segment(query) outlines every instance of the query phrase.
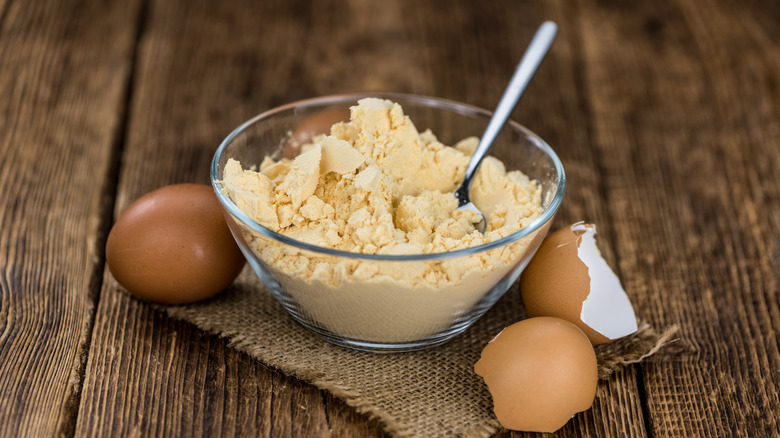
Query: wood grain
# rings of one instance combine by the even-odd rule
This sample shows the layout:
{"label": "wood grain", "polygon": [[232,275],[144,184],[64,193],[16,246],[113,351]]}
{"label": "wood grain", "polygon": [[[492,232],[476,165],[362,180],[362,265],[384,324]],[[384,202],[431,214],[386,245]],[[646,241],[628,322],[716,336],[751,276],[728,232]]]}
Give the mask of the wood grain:
{"label": "wood grain", "polygon": [[103,264],[101,245],[107,217],[105,213],[106,189],[114,160],[113,147],[121,124],[134,37],[133,18],[138,8],[134,0],[113,6],[89,1],[70,5],[56,1],[0,1],[0,188],[0,387],[0,436],[49,436],[73,432]]}
{"label": "wood grain", "polygon": [[[769,436],[777,433],[780,410],[777,391],[780,373],[777,337],[777,261],[768,258],[777,252],[777,236],[771,238],[772,223],[777,221],[778,172],[779,150],[755,139],[752,129],[761,132],[778,117],[777,90],[771,82],[771,71],[777,71],[778,48],[767,36],[777,34],[778,27],[761,27],[755,14],[747,13],[739,6],[667,1],[630,6],[631,14],[610,2],[591,2],[583,10],[584,46],[593,116],[594,146],[604,170],[605,201],[610,205],[610,234],[620,272],[641,315],[658,325],[681,323],[681,339],[676,353],[657,356],[643,367],[649,427],[660,436],[717,436],[732,430],[743,436]],[[752,94],[739,91],[749,82]],[[765,52],[751,56],[756,47]],[[765,198],[763,190],[776,193]]]}
{"label": "wood grain", "polygon": [[[644,3],[601,0],[511,2],[430,1],[364,2],[134,0],[129,2],[0,0],[0,303],[0,436],[220,436],[382,436],[381,426],[327,393],[280,373],[231,348],[226,341],[178,321],[125,294],[102,265],[107,226],[132,200],[162,185],[181,182],[208,183],[208,164],[217,145],[228,132],[251,116],[283,103],[318,95],[363,91],[392,91],[434,95],[492,109],[537,25],[548,18],[561,26],[557,40],[513,116],[548,141],[559,154],[568,174],[568,190],[556,226],[584,219],[599,225],[599,248],[622,279],[640,317],[658,327],[680,324],[680,340],[659,354],[600,383],[593,409],[578,415],[559,432],[558,436],[776,436],[780,426],[780,301],[777,294],[780,265],[780,5],[770,1],[664,0]],[[502,430],[497,436],[531,436]]]}

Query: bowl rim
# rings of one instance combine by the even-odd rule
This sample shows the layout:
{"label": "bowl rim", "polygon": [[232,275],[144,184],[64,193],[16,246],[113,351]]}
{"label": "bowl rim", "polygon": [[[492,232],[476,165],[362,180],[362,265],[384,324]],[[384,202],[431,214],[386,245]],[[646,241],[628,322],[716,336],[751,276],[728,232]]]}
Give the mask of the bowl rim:
{"label": "bowl rim", "polygon": [[315,245],[280,234],[262,225],[250,217],[235,205],[226,193],[219,176],[219,162],[227,146],[241,133],[259,121],[270,117],[278,113],[297,108],[340,103],[351,100],[355,102],[361,98],[374,97],[395,101],[400,99],[436,108],[442,108],[461,114],[478,114],[490,117],[492,112],[476,106],[437,97],[402,93],[374,92],[361,92],[330,95],[300,100],[272,108],[253,117],[236,128],[220,143],[211,161],[210,174],[212,186],[223,207],[232,215],[253,231],[274,240],[301,249],[327,255],[369,260],[402,261],[418,261],[441,260],[480,253],[512,243],[530,235],[552,220],[561,204],[566,190],[566,177],[561,160],[547,142],[526,127],[510,119],[506,123],[538,143],[537,144],[552,160],[558,176],[557,187],[552,199],[541,215],[528,225],[513,233],[496,240],[476,246],[436,253],[392,255],[388,254],[371,254],[339,250]]}

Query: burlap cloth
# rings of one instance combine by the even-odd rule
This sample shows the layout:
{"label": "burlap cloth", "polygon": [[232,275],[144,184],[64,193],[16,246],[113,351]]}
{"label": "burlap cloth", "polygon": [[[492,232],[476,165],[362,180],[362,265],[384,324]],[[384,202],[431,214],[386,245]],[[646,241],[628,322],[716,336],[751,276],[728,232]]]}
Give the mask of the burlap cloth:
{"label": "burlap cloth", "polygon": [[[190,305],[161,307],[171,317],[187,321],[207,331],[229,339],[231,346],[247,353],[263,363],[331,392],[359,411],[379,420],[387,432],[395,436],[452,436],[485,437],[497,431],[500,427],[492,411],[492,400],[485,384],[472,370],[485,344],[503,328],[525,317],[517,284],[485,315],[465,332],[442,346],[413,353],[379,354],[359,352],[332,345],[315,336],[291,319],[249,269],[245,270],[231,288],[213,299]],[[596,347],[602,379],[625,364],[637,362],[654,353],[671,339],[677,327],[671,327],[660,334],[643,322],[636,334],[605,346]]]}

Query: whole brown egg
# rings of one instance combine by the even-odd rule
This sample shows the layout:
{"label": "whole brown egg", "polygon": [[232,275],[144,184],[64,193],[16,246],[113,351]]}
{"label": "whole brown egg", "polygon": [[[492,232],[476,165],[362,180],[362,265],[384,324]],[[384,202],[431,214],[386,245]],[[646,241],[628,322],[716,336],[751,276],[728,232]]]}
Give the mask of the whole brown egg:
{"label": "whole brown egg", "polygon": [[106,246],[106,258],[109,269],[117,281],[131,293],[143,299],[160,303],[176,304],[193,302],[210,297],[227,288],[239,274],[245,263],[245,259],[232,236],[226,222],[219,202],[212,188],[202,184],[178,184],[164,187],[146,194],[131,204],[120,216],[110,231]]}

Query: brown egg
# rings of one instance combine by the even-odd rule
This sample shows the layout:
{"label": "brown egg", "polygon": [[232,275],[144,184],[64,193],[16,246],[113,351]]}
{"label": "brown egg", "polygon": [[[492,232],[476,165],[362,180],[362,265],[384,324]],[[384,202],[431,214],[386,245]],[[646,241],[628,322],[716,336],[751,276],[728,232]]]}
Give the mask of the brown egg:
{"label": "brown egg", "polygon": [[216,195],[210,186],[198,184],[179,184],[164,187],[146,194],[131,204],[120,216],[109,233],[106,248],[106,258],[109,269],[118,282],[134,295],[153,302],[175,304],[192,302],[210,297],[228,287],[238,275],[245,263],[245,259],[230,233]]}
{"label": "brown egg", "polygon": [[333,108],[315,114],[303,120],[296,128],[291,135],[290,139],[284,149],[283,154],[285,158],[293,158],[299,154],[301,146],[310,143],[315,136],[322,134],[329,134],[332,126],[337,123],[342,122],[348,122],[350,119],[350,110],[345,108]]}
{"label": "brown egg", "polygon": [[595,240],[596,225],[579,222],[550,234],[543,242],[522,275],[520,285],[526,313],[529,317],[540,316],[554,316],[574,323],[585,333],[594,345],[605,343],[637,331],[636,318],[631,304],[617,277],[600,254]]}
{"label": "brown egg", "polygon": [[513,430],[539,432],[553,432],[559,429],[575,414],[590,408],[595,397],[598,377],[596,356],[592,346],[585,335],[574,325],[562,319],[549,317],[539,317],[524,320],[505,328],[484,348],[480,360],[474,365],[475,372],[483,378],[493,398],[495,415],[502,426]]}

